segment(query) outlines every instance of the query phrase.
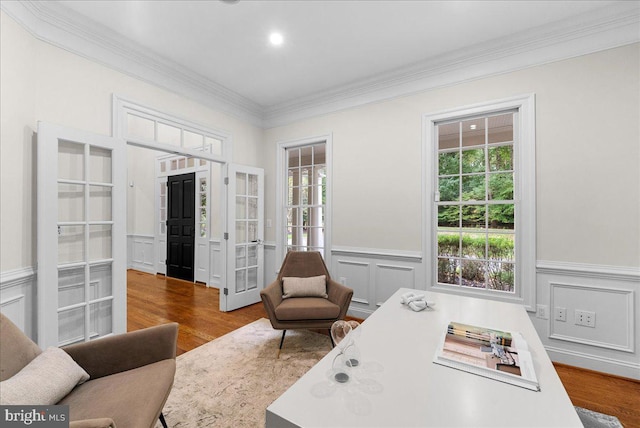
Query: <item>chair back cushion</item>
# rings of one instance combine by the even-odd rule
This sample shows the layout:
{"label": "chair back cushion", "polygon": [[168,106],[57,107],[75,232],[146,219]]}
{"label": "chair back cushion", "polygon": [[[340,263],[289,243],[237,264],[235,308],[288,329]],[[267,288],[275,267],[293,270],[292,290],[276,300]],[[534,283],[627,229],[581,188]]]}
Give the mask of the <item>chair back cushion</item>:
{"label": "chair back cushion", "polygon": [[297,277],[283,277],[282,283],[283,293],[282,298],[301,297],[317,297],[326,298],[328,297],[326,289],[326,278],[325,274],[320,276],[308,277],[301,278]]}
{"label": "chair back cushion", "polygon": [[43,351],[30,339],[10,320],[4,315],[0,313],[0,340],[2,344],[0,347],[0,382],[12,377],[21,370]]}
{"label": "chair back cushion", "polygon": [[312,277],[324,275],[326,276],[327,281],[329,281],[330,276],[320,252],[289,251],[286,255],[278,276],[278,280],[281,282],[283,277],[297,277],[301,278],[306,277]]}

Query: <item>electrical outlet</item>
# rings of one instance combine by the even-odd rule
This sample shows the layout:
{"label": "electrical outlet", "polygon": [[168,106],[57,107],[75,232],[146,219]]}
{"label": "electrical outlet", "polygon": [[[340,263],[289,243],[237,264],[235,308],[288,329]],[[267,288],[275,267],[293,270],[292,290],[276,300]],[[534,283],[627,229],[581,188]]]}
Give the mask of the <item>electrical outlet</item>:
{"label": "electrical outlet", "polygon": [[575,309],[575,324],[578,325],[595,328],[595,320],[596,316],[595,312]]}
{"label": "electrical outlet", "polygon": [[537,318],[544,319],[548,319],[548,306],[539,304],[537,306],[537,312],[536,314]]}
{"label": "electrical outlet", "polygon": [[566,320],[566,308],[564,307],[555,307],[554,319],[558,321],[562,321],[565,322]]}

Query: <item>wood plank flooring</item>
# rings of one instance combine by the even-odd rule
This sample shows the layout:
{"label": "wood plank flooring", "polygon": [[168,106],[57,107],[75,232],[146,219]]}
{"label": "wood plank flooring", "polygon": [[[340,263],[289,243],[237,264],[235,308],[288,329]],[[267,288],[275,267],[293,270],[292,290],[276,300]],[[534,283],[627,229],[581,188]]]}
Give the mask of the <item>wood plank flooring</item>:
{"label": "wood plank flooring", "polygon": [[[130,331],[174,321],[180,324],[178,339],[178,355],[186,352],[256,320],[267,316],[261,302],[226,314],[219,311],[219,290],[201,285],[131,270],[128,273],[128,330]],[[618,417],[625,428],[640,428],[640,381],[622,378],[560,364],[554,364],[559,375],[574,405],[579,406]]]}

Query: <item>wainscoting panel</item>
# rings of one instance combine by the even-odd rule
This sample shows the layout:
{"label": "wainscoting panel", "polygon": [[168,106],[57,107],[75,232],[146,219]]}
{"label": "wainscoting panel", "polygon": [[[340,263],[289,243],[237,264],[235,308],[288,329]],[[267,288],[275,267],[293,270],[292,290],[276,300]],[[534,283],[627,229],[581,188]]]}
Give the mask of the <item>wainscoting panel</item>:
{"label": "wainscoting panel", "polygon": [[276,246],[274,242],[264,242],[264,275],[265,287],[273,282],[277,278],[278,270],[280,266],[279,263],[276,267]]}
{"label": "wainscoting panel", "polygon": [[195,280],[201,282],[206,283],[210,280],[210,276],[209,272],[211,255],[210,257],[210,243],[207,241],[201,240],[205,242],[196,242],[196,247],[195,274]]}
{"label": "wainscoting panel", "polygon": [[335,257],[334,262],[336,268],[332,274],[333,279],[338,282],[353,289],[352,304],[362,305],[367,308],[371,305],[372,291],[370,287],[371,281],[371,263],[344,259],[340,257]]}
{"label": "wainscoting panel", "polygon": [[[628,352],[634,352],[634,307],[633,302],[634,294],[633,290],[595,287],[590,286],[551,282],[550,308],[565,308],[565,321],[558,320],[554,315],[551,319],[549,337],[553,339],[563,340]],[[577,311],[587,311],[593,318],[593,327],[580,325]]]}
{"label": "wainscoting panel", "polygon": [[128,253],[128,268],[130,268],[145,272],[154,274],[156,273],[155,260],[155,253],[154,236],[146,235],[127,235]]}
{"label": "wainscoting panel", "polygon": [[350,309],[348,314],[356,317],[365,318],[375,311],[379,305],[385,301],[400,288],[407,288],[426,289],[423,272],[421,254],[387,250],[380,250],[349,248],[334,248],[332,252],[332,265],[330,269],[333,279],[346,285],[354,290],[354,295]]}
{"label": "wainscoting panel", "polygon": [[210,240],[209,243],[210,272],[209,279],[207,286],[220,289],[221,288],[222,274],[222,262],[221,257],[222,245],[220,240]]}
{"label": "wainscoting panel", "polygon": [[375,266],[376,278],[375,282],[376,286],[376,305],[380,305],[383,303],[400,288],[415,288],[416,281],[415,268],[410,266],[395,265],[377,263]]}
{"label": "wainscoting panel", "polygon": [[[531,313],[532,320],[552,360],[567,364],[640,380],[640,353],[638,349],[640,326],[640,317],[637,312],[640,305],[640,269],[634,268],[605,266],[539,261],[537,268],[537,303],[548,307],[548,319],[542,319]],[[580,311],[586,311],[594,326],[580,325]],[[559,308],[564,310],[564,321],[558,314]]]}
{"label": "wainscoting panel", "polygon": [[37,325],[35,292],[37,284],[35,271],[31,268],[19,269],[0,273],[0,311],[19,327],[28,336],[33,340],[37,342],[36,327]]}

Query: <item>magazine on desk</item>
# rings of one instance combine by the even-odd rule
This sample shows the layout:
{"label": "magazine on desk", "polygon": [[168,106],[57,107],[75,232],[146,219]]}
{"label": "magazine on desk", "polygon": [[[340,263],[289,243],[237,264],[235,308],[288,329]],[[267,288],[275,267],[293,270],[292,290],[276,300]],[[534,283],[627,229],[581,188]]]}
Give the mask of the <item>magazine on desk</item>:
{"label": "magazine on desk", "polygon": [[434,363],[439,364],[515,385],[536,391],[540,389],[534,369],[532,357],[525,341],[520,333],[497,330],[455,322],[450,322],[444,335],[442,342],[434,357]]}

